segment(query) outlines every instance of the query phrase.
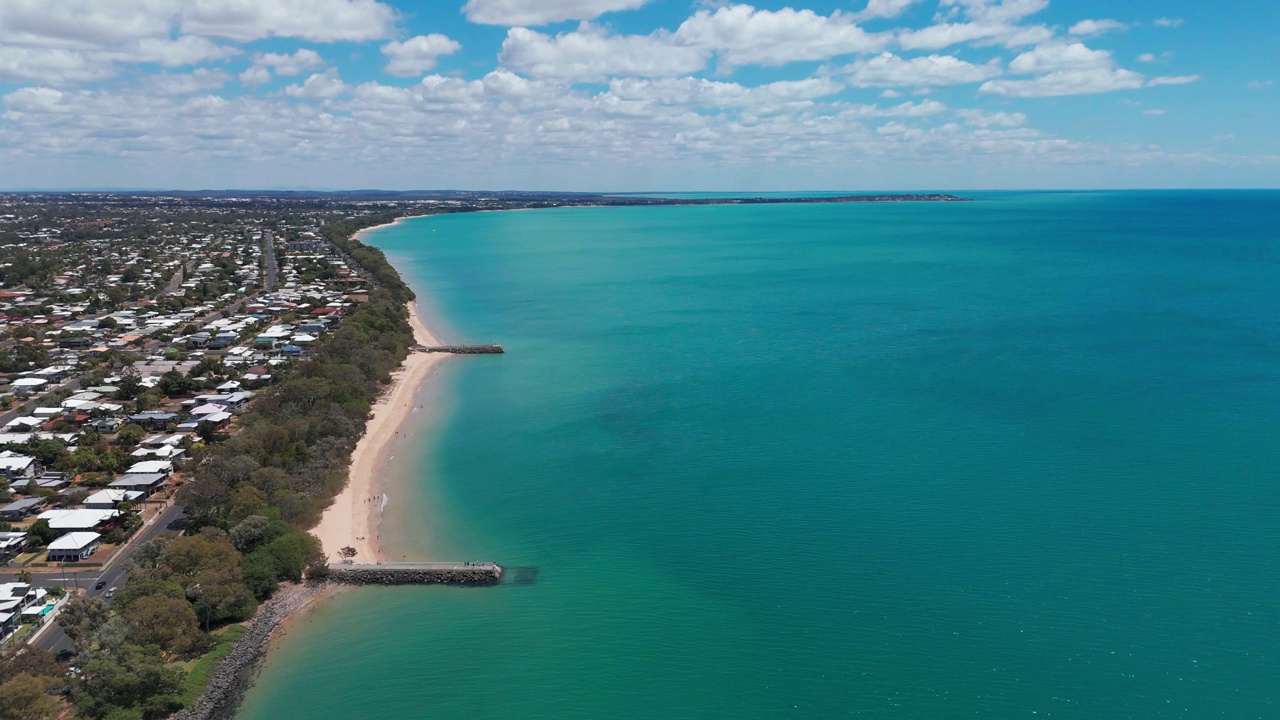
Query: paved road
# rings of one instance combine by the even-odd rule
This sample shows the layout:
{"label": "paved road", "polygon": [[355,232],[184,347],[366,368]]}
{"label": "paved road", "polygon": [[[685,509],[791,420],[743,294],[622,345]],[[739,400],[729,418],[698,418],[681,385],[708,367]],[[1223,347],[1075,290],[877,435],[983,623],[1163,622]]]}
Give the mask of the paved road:
{"label": "paved road", "polygon": [[[175,533],[167,526],[183,517],[182,505],[174,504],[169,507],[153,522],[140,530],[130,544],[106,568],[77,571],[71,566],[64,568],[65,572],[45,573],[32,573],[34,585],[45,587],[54,585],[80,587],[90,596],[100,596],[112,588],[122,587],[127,579],[126,562],[141,544],[165,533]],[[47,628],[37,640],[35,646],[57,653],[66,650],[72,650],[74,646],[71,640],[55,622],[54,626]],[[0,582],[13,582],[17,580],[17,572],[0,573]],[[103,589],[95,589],[95,584],[100,581],[104,583]]]}
{"label": "paved road", "polygon": [[264,292],[270,292],[274,291],[277,281],[277,262],[274,250],[273,233],[270,231],[264,231],[263,236],[263,244],[262,248],[264,267]]}
{"label": "paved road", "polygon": [[163,290],[163,294],[167,295],[176,292],[184,279],[184,272],[185,268],[183,266],[179,266],[179,268],[171,278]]}

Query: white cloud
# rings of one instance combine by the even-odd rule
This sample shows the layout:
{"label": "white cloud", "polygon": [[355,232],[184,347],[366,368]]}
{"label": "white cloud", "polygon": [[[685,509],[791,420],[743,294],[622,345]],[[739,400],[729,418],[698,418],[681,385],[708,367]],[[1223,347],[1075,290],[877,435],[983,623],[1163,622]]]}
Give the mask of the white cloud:
{"label": "white cloud", "polygon": [[381,52],[389,61],[385,69],[389,73],[399,76],[412,76],[419,75],[435,67],[439,57],[457,52],[462,47],[459,43],[441,34],[432,33],[428,35],[419,35],[403,42],[392,42],[382,46]]}
{"label": "white cloud", "polygon": [[6,0],[0,3],[0,43],[84,49],[123,44],[143,38],[168,36],[172,26],[172,16],[177,7],[176,2],[147,0],[112,0],[106,3],[99,0]]}
{"label": "white cloud", "polygon": [[314,74],[309,77],[300,85],[289,85],[284,90],[284,94],[289,97],[296,98],[329,100],[339,96],[347,90],[347,86],[342,81],[335,70],[330,70],[322,74]]}
{"label": "white cloud", "polygon": [[81,51],[55,48],[30,48],[0,45],[0,80],[18,83],[32,82],[59,85],[67,83],[86,82],[104,79],[113,76],[117,70],[108,62],[97,61]]}
{"label": "white cloud", "polygon": [[1196,82],[1200,79],[1200,75],[1190,75],[1188,76],[1162,76],[1151,78],[1147,83],[1147,87],[1152,87],[1168,85],[1181,85]]}
{"label": "white cloud", "polygon": [[1182,25],[1184,21],[1182,18],[1177,18],[1163,17],[1155,20],[1154,23],[1156,26],[1168,28],[1176,28]]}
{"label": "white cloud", "polygon": [[568,20],[591,20],[608,12],[636,9],[645,4],[648,0],[468,0],[462,10],[471,22],[483,24],[511,26],[533,26]]}
{"label": "white cloud", "polygon": [[160,93],[170,95],[179,95],[190,94],[218,89],[226,85],[231,80],[231,75],[225,71],[205,68],[198,68],[188,73],[170,74],[164,73],[149,78],[148,82]]}
{"label": "white cloud", "polygon": [[1136,60],[1139,62],[1148,63],[1152,63],[1157,62],[1157,58],[1154,54],[1148,53],[1144,53],[1137,56]]}
{"label": "white cloud", "polygon": [[1153,116],[1161,116],[1165,115],[1167,111],[1164,109],[1160,109],[1154,108],[1143,111],[1142,115]]}
{"label": "white cloud", "polygon": [[920,1],[918,0],[868,0],[865,9],[857,14],[858,19],[889,18],[893,18],[898,16],[910,6]]}
{"label": "white cloud", "polygon": [[998,61],[982,65],[975,65],[948,55],[930,55],[907,60],[886,52],[876,57],[855,63],[848,68],[852,71],[848,82],[855,87],[896,86],[939,86],[980,82],[1002,74]]}
{"label": "white cloud", "polygon": [[325,66],[325,62],[322,56],[316,51],[306,48],[301,48],[290,54],[269,53],[256,56],[254,60],[254,67],[271,68],[279,76],[295,76],[307,71],[321,68]]}
{"label": "white cloud", "polygon": [[1274,80],[1268,80],[1264,81],[1250,81],[1247,86],[1249,89],[1258,90],[1270,87],[1274,85]]}
{"label": "white cloud", "polygon": [[218,45],[202,37],[186,35],[171,40],[167,38],[144,38],[122,51],[105,54],[106,56],[126,62],[159,64],[169,67],[192,65],[229,58],[240,53],[236,49]]}
{"label": "white cloud", "polygon": [[1092,94],[1144,87],[1145,77],[1139,73],[1116,67],[1109,51],[1093,50],[1080,43],[1048,43],[1018,55],[1008,65],[1010,72],[1018,74],[1035,74],[1040,76],[1030,80],[1005,79],[988,81],[980,87],[980,92],[1016,97],[1046,97],[1070,95]]}
{"label": "white cloud", "polygon": [[1112,19],[1086,19],[1073,24],[1068,31],[1070,35],[1086,37],[1101,35],[1109,32],[1126,30],[1129,25]]}
{"label": "white cloud", "polygon": [[60,0],[6,0],[0,4],[0,39],[12,43],[84,48],[118,45],[146,38],[167,38],[175,28],[188,34],[248,41],[271,37],[287,37],[324,42],[380,39],[389,35],[397,13],[389,6],[376,0]]}
{"label": "white cloud", "polygon": [[1023,74],[1035,74],[1066,70],[1100,68],[1109,68],[1114,64],[1109,51],[1093,50],[1081,43],[1048,43],[1018,55],[1009,64],[1009,70],[1014,73]]}
{"label": "white cloud", "polygon": [[807,9],[801,10],[786,8],[776,11],[760,10],[748,5],[736,5],[712,10],[700,10],[681,24],[673,38],[682,46],[717,52],[720,61],[728,67],[752,64],[776,66],[791,62],[821,60],[842,55],[879,51],[887,46],[892,38],[889,34],[869,34],[856,24],[852,15],[837,11],[826,17]]}
{"label": "white cloud", "polygon": [[363,41],[382,39],[390,36],[397,14],[390,6],[376,0],[195,0],[195,2],[177,2],[179,26],[186,32],[243,41],[249,41],[272,37],[287,37],[316,42]]}
{"label": "white cloud", "polygon": [[997,25],[1015,23],[1048,7],[1050,0],[940,0],[939,7],[953,7],[961,9],[970,20],[982,24]]}
{"label": "white cloud", "polygon": [[845,86],[828,78],[811,78],[795,81],[780,81],[754,87],[746,87],[737,83],[715,81],[691,77],[652,80],[646,79],[617,79],[610,82],[609,93],[617,99],[667,105],[689,105],[701,107],[742,107],[761,112],[812,105],[812,100],[840,93]]}
{"label": "white cloud", "polygon": [[1022,112],[988,112],[977,109],[964,109],[956,113],[970,125],[983,128],[1000,127],[1021,127],[1027,122],[1027,116]]}
{"label": "white cloud", "polygon": [[499,57],[504,65],[533,76],[578,81],[599,81],[611,76],[668,76],[688,74],[702,69],[706,65],[707,53],[703,50],[675,45],[670,33],[660,32],[646,36],[610,36],[598,27],[584,23],[579,29],[552,37],[526,28],[510,28]]}
{"label": "white cloud", "polygon": [[1123,69],[1092,68],[1091,69],[1056,71],[1032,80],[991,80],[980,86],[980,92],[1015,97],[1048,97],[1104,93],[1120,90],[1141,88],[1143,84],[1143,75]]}
{"label": "white cloud", "polygon": [[1053,32],[1045,26],[1039,25],[1026,26],[1002,24],[964,23],[945,23],[914,30],[899,31],[898,42],[905,50],[936,50],[963,43],[972,43],[982,45],[996,44],[1011,48],[1038,44],[1053,37]]}
{"label": "white cloud", "polygon": [[270,70],[262,66],[253,66],[238,75],[238,79],[243,83],[247,85],[256,85],[265,83],[270,81],[272,77]]}
{"label": "white cloud", "polygon": [[902,97],[902,93],[890,88],[891,89],[886,89],[880,93],[880,97],[888,99],[893,99]]}

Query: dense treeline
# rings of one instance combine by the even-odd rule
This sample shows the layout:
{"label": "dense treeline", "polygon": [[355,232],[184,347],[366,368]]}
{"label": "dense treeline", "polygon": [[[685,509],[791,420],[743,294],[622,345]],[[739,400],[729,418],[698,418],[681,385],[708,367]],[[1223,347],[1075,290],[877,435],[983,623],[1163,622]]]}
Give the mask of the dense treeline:
{"label": "dense treeline", "polygon": [[[378,281],[368,300],[353,307],[337,328],[319,342],[312,357],[280,372],[281,382],[261,391],[239,421],[241,430],[225,443],[207,448],[196,457],[192,481],[181,490],[180,498],[193,512],[185,536],[151,541],[139,547],[130,560],[130,577],[110,607],[99,598],[73,597],[57,619],[77,645],[77,671],[61,681],[81,715],[92,718],[147,720],[163,717],[180,706],[185,674],[169,661],[199,656],[212,646],[211,630],[249,618],[281,582],[324,573],[327,563],[317,539],[307,531],[345,483],[350,456],[365,427],[370,408],[413,343],[405,302],[413,295],[380,251],[347,238],[357,229],[389,221],[392,217],[374,216],[327,225],[322,232]],[[47,657],[38,654],[32,669],[0,670],[0,678],[11,677],[0,689],[0,705],[7,696],[26,699],[58,686]]]}

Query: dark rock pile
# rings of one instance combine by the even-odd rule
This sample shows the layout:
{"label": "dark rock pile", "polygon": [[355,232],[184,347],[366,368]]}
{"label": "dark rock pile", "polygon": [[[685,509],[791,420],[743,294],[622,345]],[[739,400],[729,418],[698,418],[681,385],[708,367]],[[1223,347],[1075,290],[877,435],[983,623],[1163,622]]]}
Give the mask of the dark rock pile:
{"label": "dark rock pile", "polygon": [[273,598],[262,606],[251,621],[248,629],[219,664],[205,689],[192,706],[171,716],[171,720],[222,720],[232,717],[245,693],[251,685],[258,666],[266,651],[270,637],[283,621],[322,592],[328,583],[310,583],[310,584],[282,587]]}

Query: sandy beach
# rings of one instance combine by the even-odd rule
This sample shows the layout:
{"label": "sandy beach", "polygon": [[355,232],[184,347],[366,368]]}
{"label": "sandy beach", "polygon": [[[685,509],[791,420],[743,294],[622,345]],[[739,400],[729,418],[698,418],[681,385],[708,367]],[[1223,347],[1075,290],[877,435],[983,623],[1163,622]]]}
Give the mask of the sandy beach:
{"label": "sandy beach", "polygon": [[[383,510],[383,495],[377,482],[380,468],[387,462],[391,445],[414,410],[418,391],[435,366],[450,356],[437,353],[411,352],[392,377],[392,383],[371,409],[371,417],[352,455],[347,485],[325,512],[312,531],[322,542],[323,549],[332,563],[340,560],[339,550],[347,545],[356,549],[355,562],[375,562],[383,559],[378,539],[378,526]],[[440,341],[422,322],[414,303],[408,303],[410,324],[418,345],[440,345]]]}

